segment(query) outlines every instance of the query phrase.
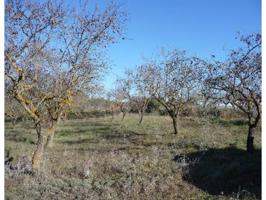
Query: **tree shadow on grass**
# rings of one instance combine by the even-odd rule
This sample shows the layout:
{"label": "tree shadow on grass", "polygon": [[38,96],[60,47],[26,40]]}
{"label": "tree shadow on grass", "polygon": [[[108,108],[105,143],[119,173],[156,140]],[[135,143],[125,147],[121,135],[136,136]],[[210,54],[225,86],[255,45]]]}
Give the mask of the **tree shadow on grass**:
{"label": "tree shadow on grass", "polygon": [[77,145],[86,143],[90,144],[94,143],[95,144],[99,143],[99,141],[92,138],[82,138],[84,139],[71,140],[67,140],[60,142],[62,143],[70,145]]}
{"label": "tree shadow on grass", "polygon": [[[241,149],[230,147],[231,148],[217,149],[210,149],[206,151],[201,151],[193,153],[187,155],[186,159],[190,161],[190,163],[185,171],[183,175],[183,179],[190,183],[207,192],[212,195],[218,195],[222,194],[230,196],[234,194],[244,193],[259,198],[261,197],[261,150],[256,150],[253,154],[249,154],[245,151]],[[176,156],[175,159],[176,159],[180,156]]]}
{"label": "tree shadow on grass", "polygon": [[[85,119],[83,120],[71,120],[64,123],[64,121],[61,125],[61,126],[66,127],[71,127],[69,128],[77,127],[81,128],[84,127],[96,127],[96,128],[104,126],[110,126],[110,122],[108,121],[98,121]],[[111,126],[114,127],[119,126],[119,123],[112,122],[112,125]]]}
{"label": "tree shadow on grass", "polygon": [[246,126],[248,125],[248,121],[246,120],[237,119],[233,120],[228,120],[218,119],[213,121],[215,122],[222,126],[226,127],[237,126],[241,127],[242,126]]}
{"label": "tree shadow on grass", "polygon": [[[86,129],[66,130],[60,131],[58,135],[62,138],[64,138],[59,142],[62,143],[74,145],[76,144],[95,143],[116,144],[131,143],[134,145],[148,146],[157,145],[159,144],[155,143],[157,144],[149,143],[147,144],[143,141],[147,134],[133,131],[125,131],[121,132],[114,127],[115,126],[110,126],[101,124],[101,126],[89,127]],[[87,135],[89,135],[89,138],[86,138],[86,134]],[[77,136],[76,137],[73,141],[73,136]],[[85,136],[85,138],[82,138],[82,136]],[[67,137],[71,136],[70,138]]]}

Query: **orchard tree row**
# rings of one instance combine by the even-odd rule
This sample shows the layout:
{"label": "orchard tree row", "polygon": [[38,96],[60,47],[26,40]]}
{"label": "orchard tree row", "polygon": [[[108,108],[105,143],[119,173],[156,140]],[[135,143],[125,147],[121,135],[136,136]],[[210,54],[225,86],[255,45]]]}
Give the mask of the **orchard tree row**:
{"label": "orchard tree row", "polygon": [[155,99],[163,106],[172,120],[173,124],[174,134],[178,134],[178,120],[184,111],[193,105],[205,109],[209,105],[214,105],[218,106],[227,105],[242,112],[246,117],[248,121],[247,148],[247,152],[254,152],[254,147],[253,143],[255,130],[261,118],[261,34],[256,33],[245,37],[241,36],[242,47],[231,51],[229,55],[225,61],[217,61],[213,55],[211,60],[206,60],[201,58],[188,56],[185,51],[175,50],[162,53],[154,59],[150,59],[133,70],[125,72],[125,78],[117,80],[115,89],[112,93],[114,98],[119,104],[124,117],[127,111],[133,106],[137,107],[140,115],[140,123],[142,122],[144,113],[150,100]]}
{"label": "orchard tree row", "polygon": [[[33,123],[37,134],[37,145],[32,157],[32,169],[36,173],[40,168],[44,153],[47,148],[52,146],[54,134],[58,123],[64,114],[73,107],[75,97],[81,94],[93,94],[99,87],[99,81],[106,69],[107,63],[103,55],[105,49],[123,37],[124,24],[127,18],[125,14],[117,4],[112,3],[102,8],[91,5],[89,1],[85,1],[74,8],[70,10],[63,1],[39,1],[7,0],[5,4],[5,85],[6,115],[15,120],[17,111],[26,113]],[[117,80],[116,88],[108,94],[108,98],[116,102],[112,109],[120,109],[124,118],[131,105],[136,106],[140,116],[139,124],[142,122],[144,113],[150,100],[155,99],[165,108],[173,122],[174,133],[179,134],[178,122],[181,112],[190,105],[204,106],[214,102],[219,104],[226,103],[243,112],[247,117],[249,124],[247,143],[247,152],[253,152],[254,148],[253,142],[255,129],[261,119],[261,34],[255,34],[240,38],[244,46],[231,52],[226,61],[220,62],[214,58],[210,61],[195,57],[188,56],[184,51],[174,50],[163,53],[155,59],[150,59],[132,71],[128,71],[125,78]]]}

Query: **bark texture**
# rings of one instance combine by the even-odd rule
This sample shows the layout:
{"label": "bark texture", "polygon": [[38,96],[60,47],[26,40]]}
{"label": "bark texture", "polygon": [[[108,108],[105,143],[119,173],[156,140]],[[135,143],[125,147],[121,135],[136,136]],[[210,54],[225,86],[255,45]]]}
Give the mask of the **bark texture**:
{"label": "bark texture", "polygon": [[45,138],[42,133],[41,130],[41,125],[37,123],[35,126],[37,132],[38,138],[36,150],[34,152],[32,158],[32,168],[33,172],[36,172],[40,170],[41,163],[43,159],[43,157],[45,146]]}
{"label": "bark texture", "polygon": [[253,153],[254,151],[254,138],[255,130],[255,126],[250,125],[249,127],[247,139],[247,152],[249,153]]}

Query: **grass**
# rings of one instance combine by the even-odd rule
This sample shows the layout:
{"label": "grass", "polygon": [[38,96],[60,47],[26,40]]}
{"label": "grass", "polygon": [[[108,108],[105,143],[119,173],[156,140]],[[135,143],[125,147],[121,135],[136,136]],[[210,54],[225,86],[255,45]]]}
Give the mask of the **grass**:
{"label": "grass", "polygon": [[[54,147],[46,152],[41,172],[37,177],[20,173],[6,171],[5,178],[5,185],[6,199],[137,199],[260,199],[261,185],[261,159],[260,152],[261,144],[260,130],[256,132],[255,145],[258,150],[253,155],[249,155],[244,151],[246,138],[247,126],[245,121],[239,119],[229,120],[208,120],[196,118],[184,118],[179,120],[179,134],[174,135],[172,130],[171,119],[164,116],[145,116],[142,124],[138,126],[138,116],[131,114],[122,122],[120,115],[111,121],[111,117],[71,120],[61,123],[56,132]],[[29,161],[36,144],[36,135],[29,122],[21,122],[14,128],[7,122],[5,129],[5,148],[14,158],[13,164]]]}

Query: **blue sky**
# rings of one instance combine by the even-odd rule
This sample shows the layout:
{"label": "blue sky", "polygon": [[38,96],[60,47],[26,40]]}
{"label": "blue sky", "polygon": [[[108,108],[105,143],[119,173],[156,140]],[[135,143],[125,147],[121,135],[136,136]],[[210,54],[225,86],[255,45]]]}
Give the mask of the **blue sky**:
{"label": "blue sky", "polygon": [[239,46],[239,42],[235,39],[238,31],[242,34],[248,34],[261,31],[261,0],[118,0],[118,3],[123,5],[123,9],[128,12],[128,20],[126,26],[126,40],[121,40],[116,44],[111,46],[108,50],[107,55],[111,61],[111,69],[104,79],[104,85],[106,89],[111,89],[117,76],[121,77],[126,68],[132,69],[137,65],[143,63],[143,57],[150,57],[158,53],[161,48],[170,49],[177,48],[181,50],[186,50],[189,54],[198,56],[208,58],[213,54],[222,59],[227,55],[229,50]]}

